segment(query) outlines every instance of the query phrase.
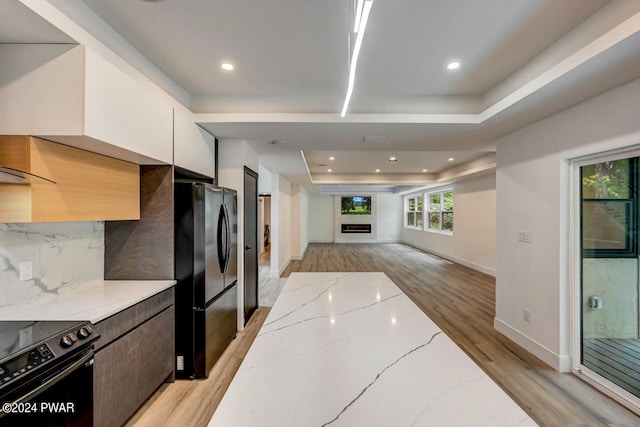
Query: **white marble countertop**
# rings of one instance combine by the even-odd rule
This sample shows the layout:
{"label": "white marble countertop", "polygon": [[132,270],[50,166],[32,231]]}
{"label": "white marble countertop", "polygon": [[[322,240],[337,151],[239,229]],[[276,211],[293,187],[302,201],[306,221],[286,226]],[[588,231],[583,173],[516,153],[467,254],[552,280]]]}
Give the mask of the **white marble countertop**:
{"label": "white marble countertop", "polygon": [[382,273],[294,273],[288,280],[210,422],[209,427],[279,426],[536,426],[535,422],[497,385],[390,280]]}
{"label": "white marble countertop", "polygon": [[17,305],[9,305],[0,307],[0,320],[77,320],[81,321],[88,320],[95,323],[119,312],[175,285],[176,280],[119,280],[117,281],[100,281],[83,285],[57,293],[44,293],[30,303]]}

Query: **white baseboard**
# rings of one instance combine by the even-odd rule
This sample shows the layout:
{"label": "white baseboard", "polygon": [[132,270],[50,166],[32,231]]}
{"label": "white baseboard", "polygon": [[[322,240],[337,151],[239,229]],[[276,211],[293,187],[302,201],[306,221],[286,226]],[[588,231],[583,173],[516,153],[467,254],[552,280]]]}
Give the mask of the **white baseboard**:
{"label": "white baseboard", "polygon": [[406,242],[400,241],[400,243],[416,248],[439,257],[462,265],[481,272],[489,275],[494,277],[496,276],[496,272],[495,268],[486,267],[457,257],[444,254],[438,252],[431,249],[414,245]]}
{"label": "white baseboard", "polygon": [[444,258],[457,263],[478,271],[482,272],[491,276],[496,277],[496,272],[495,268],[490,268],[471,262],[459,258],[453,257],[446,257],[443,255],[439,255]]}
{"label": "white baseboard", "polygon": [[404,243],[397,239],[385,240],[387,239],[375,240],[346,240],[338,239],[336,240],[331,239],[327,240],[317,240],[309,241],[309,243],[339,243],[343,244],[350,243]]}
{"label": "white baseboard", "polygon": [[290,256],[283,264],[279,269],[277,278],[278,277],[282,277],[283,274],[285,269],[287,268],[292,258]]}
{"label": "white baseboard", "polygon": [[301,254],[299,255],[293,255],[289,258],[292,260],[302,260],[307,249],[307,247],[306,245],[303,249]]}
{"label": "white baseboard", "polygon": [[567,355],[559,355],[538,342],[512,327],[499,319],[494,317],[494,328],[499,332],[556,370],[560,372],[569,372],[572,370],[571,357]]}

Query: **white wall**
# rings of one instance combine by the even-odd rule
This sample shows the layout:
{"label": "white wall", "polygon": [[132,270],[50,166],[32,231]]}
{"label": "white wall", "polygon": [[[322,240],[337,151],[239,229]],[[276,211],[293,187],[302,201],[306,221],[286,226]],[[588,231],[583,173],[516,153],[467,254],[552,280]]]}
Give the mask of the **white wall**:
{"label": "white wall", "polygon": [[308,236],[309,210],[309,199],[307,191],[300,184],[291,184],[291,223],[290,227],[291,233],[291,259],[298,260],[302,259],[306,250],[309,240]]}
{"label": "white wall", "polygon": [[239,249],[244,247],[244,167],[246,166],[255,171],[259,169],[257,153],[243,140],[220,140],[218,148],[219,163],[218,178],[218,185],[224,187],[236,189],[238,198],[238,226],[237,224],[238,235],[238,330],[242,330],[244,326],[244,250]]}
{"label": "white wall", "polygon": [[403,197],[392,194],[379,194],[377,197],[377,206],[378,210],[377,221],[377,242],[381,243],[386,242],[398,242],[401,238],[403,223]]}
{"label": "white wall", "polygon": [[334,222],[335,217],[334,212],[334,195],[311,195],[309,198],[308,232],[309,242],[334,242]]}
{"label": "white wall", "polygon": [[[340,212],[340,196],[328,195],[313,195],[309,196],[308,219],[308,241],[317,243],[328,242],[344,243],[357,242],[369,242],[373,243],[394,242],[400,241],[403,216],[402,211],[402,197],[394,194],[378,194],[372,195],[372,216],[343,216]],[[372,234],[341,234],[341,223],[372,223]]]}
{"label": "white wall", "polygon": [[[292,235],[300,233],[293,228],[299,228],[299,224],[294,226],[292,223],[292,185],[283,177],[279,174],[271,174],[271,180],[272,186],[270,191],[271,195],[271,232],[270,277],[280,277],[290,261],[292,257]],[[297,221],[300,221],[298,213],[298,217]]]}
{"label": "white wall", "polygon": [[[279,278],[291,259],[291,237],[292,233],[291,218],[291,185],[285,178],[278,174],[273,174],[273,182],[274,192],[272,192],[272,215],[273,221],[272,236],[277,236],[277,242],[274,237],[271,254],[271,263],[272,277],[274,272]],[[276,231],[275,227],[276,223],[278,227]]]}
{"label": "white wall", "polygon": [[[571,369],[571,288],[570,277],[572,261],[569,257],[569,160],[576,157],[640,143],[640,122],[637,115],[640,110],[640,80],[636,80],[501,138],[497,144],[497,171],[496,175],[497,209],[496,315],[494,324],[497,329],[556,369],[567,371]],[[518,242],[518,230],[530,231],[531,243]],[[530,322],[523,321],[524,308],[531,310]]]}
{"label": "white wall", "polygon": [[272,173],[261,165],[260,164],[258,172],[259,176],[258,181],[258,190],[259,194],[271,194],[272,190]]}
{"label": "white wall", "polygon": [[[496,265],[496,179],[494,173],[455,183],[441,188],[453,188],[454,196],[454,230],[452,235],[412,229],[404,227],[404,220],[402,217],[402,242],[435,254],[491,275],[495,275]],[[439,191],[438,187],[427,191]],[[404,212],[404,204],[400,209]]]}
{"label": "white wall", "polygon": [[298,260],[302,258],[301,253],[300,228],[301,230],[301,186],[298,184],[291,184],[290,203],[290,221],[289,225],[290,235],[290,243],[291,259]]}
{"label": "white wall", "polygon": [[300,205],[301,213],[300,242],[301,242],[301,258],[306,251],[309,241],[309,196],[306,190],[305,191],[303,187],[301,197],[301,207]]}

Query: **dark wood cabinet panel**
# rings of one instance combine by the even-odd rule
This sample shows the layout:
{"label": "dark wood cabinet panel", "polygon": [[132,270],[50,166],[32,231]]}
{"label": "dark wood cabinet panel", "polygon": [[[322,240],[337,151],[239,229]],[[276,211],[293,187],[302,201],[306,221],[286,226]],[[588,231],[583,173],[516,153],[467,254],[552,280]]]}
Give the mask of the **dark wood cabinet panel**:
{"label": "dark wood cabinet panel", "polygon": [[172,287],[141,302],[102,321],[95,324],[95,329],[100,335],[100,339],[96,342],[95,347],[97,351],[136,327],[157,313],[165,309],[174,304],[174,288]]}
{"label": "dark wood cabinet panel", "polygon": [[174,278],[174,259],[173,166],[140,166],[140,221],[105,221],[105,280],[161,280]]}
{"label": "dark wood cabinet panel", "polygon": [[174,381],[175,333],[175,316],[173,304],[173,287],[95,325],[97,330],[104,335],[100,338],[101,344],[95,354],[94,379],[94,426],[99,427],[121,426],[126,421],[164,381]]}

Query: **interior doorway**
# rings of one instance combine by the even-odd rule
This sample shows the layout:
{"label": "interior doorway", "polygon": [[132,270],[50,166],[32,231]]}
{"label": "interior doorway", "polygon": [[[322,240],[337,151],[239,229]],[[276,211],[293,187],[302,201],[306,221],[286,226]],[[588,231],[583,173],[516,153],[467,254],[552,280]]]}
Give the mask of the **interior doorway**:
{"label": "interior doorway", "polygon": [[262,264],[262,259],[270,257],[271,237],[271,194],[260,193],[258,199],[258,229],[261,234],[259,237],[259,257]]}
{"label": "interior doorway", "polygon": [[272,224],[275,219],[272,219],[272,198],[270,194],[262,192],[259,196],[258,208],[259,228],[262,232],[261,251],[258,256],[259,272],[259,295],[260,305],[270,307],[274,304],[286,279],[281,279],[277,277],[272,277],[271,266],[271,249],[272,239],[276,237],[272,235]]}
{"label": "interior doorway", "polygon": [[579,163],[576,190],[579,201],[577,212],[579,216],[579,250],[575,252],[579,258],[579,345],[579,371],[592,382],[636,412],[640,412],[640,323],[639,282],[640,270],[638,248],[638,217],[640,198],[638,193],[640,181],[638,153],[626,153],[593,158]]}
{"label": "interior doorway", "polygon": [[244,319],[246,324],[259,305],[258,297],[258,224],[258,174],[245,166],[244,171],[244,256]]}

